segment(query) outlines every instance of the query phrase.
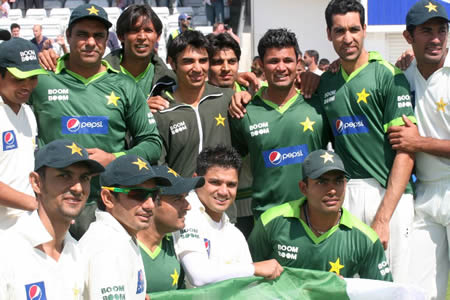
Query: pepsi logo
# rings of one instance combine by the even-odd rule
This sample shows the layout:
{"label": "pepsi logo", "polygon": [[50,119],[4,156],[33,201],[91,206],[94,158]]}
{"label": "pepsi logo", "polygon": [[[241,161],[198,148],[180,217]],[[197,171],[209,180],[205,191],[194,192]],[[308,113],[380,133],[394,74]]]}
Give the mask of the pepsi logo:
{"label": "pepsi logo", "polygon": [[14,144],[15,140],[14,134],[11,132],[6,132],[4,135],[4,143],[8,145],[10,145]]}
{"label": "pepsi logo", "polygon": [[337,132],[339,133],[343,133],[342,132],[344,128],[344,122],[342,120],[338,119],[337,119],[335,124]]}
{"label": "pepsi logo", "polygon": [[276,151],[272,151],[269,155],[269,160],[272,164],[276,165],[280,164],[282,160],[282,156],[280,152]]}
{"label": "pepsi logo", "polygon": [[42,300],[43,293],[42,292],[41,288],[37,285],[33,285],[29,288],[28,295],[29,299],[34,300]]}
{"label": "pepsi logo", "polygon": [[67,129],[71,132],[76,132],[80,129],[81,125],[81,122],[76,118],[71,118],[67,121],[66,125]]}

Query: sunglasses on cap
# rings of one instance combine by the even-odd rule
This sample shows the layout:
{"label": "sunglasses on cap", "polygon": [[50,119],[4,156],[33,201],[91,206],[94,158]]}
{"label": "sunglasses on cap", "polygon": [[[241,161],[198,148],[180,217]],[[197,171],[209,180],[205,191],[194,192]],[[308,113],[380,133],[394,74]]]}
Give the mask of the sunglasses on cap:
{"label": "sunglasses on cap", "polygon": [[131,198],[135,200],[143,202],[144,201],[151,197],[154,202],[159,203],[160,197],[159,198],[160,192],[160,188],[158,187],[153,188],[133,187],[128,188],[110,187],[102,186],[103,189],[106,189],[115,192],[126,194]]}

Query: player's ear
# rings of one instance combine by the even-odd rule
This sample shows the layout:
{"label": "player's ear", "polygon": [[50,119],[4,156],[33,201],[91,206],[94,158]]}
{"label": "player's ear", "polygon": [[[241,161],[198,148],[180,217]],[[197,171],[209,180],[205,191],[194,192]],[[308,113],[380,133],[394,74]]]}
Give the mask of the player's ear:
{"label": "player's ear", "polygon": [[100,195],[103,202],[107,210],[108,209],[112,209],[114,206],[115,202],[113,198],[114,198],[113,194],[109,190],[105,189],[102,189]]}
{"label": "player's ear", "polygon": [[36,172],[31,172],[29,175],[29,180],[32,188],[36,195],[41,194],[42,183],[42,179],[40,175]]}
{"label": "player's ear", "polygon": [[306,195],[307,191],[307,183],[306,183],[302,180],[300,181],[299,182],[299,186],[300,190],[302,193],[302,194]]}

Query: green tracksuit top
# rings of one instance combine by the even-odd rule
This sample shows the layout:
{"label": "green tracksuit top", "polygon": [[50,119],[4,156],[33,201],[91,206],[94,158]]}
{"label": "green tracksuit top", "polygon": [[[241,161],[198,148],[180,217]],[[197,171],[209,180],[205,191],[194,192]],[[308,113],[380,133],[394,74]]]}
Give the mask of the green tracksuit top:
{"label": "green tracksuit top", "polygon": [[[335,140],[335,150],[341,157],[347,171],[353,179],[375,178],[382,186],[386,187],[391,168],[396,154],[389,142],[386,132],[389,127],[396,125],[403,125],[402,114],[406,115],[411,121],[416,122],[411,103],[409,84],[402,72],[383,59],[378,52],[369,52],[369,62],[353,72],[351,75],[347,75],[343,69],[336,73],[326,72],[321,76],[321,81],[318,91],[320,99],[328,118]],[[407,194],[412,192],[411,183],[406,188]]]}
{"label": "green tracksuit top", "polygon": [[[66,69],[63,56],[58,63],[56,72],[48,75],[39,76],[39,83],[30,97],[30,101],[37,119],[39,144],[44,145],[56,139],[66,138],[74,141],[86,148],[98,148],[104,151],[118,155],[125,153],[135,154],[143,157],[150,162],[156,162],[160,156],[162,143],[153,117],[146,103],[144,95],[132,80],[123,74],[118,73],[111,69],[107,63],[103,62],[108,70],[86,79]],[[99,187],[98,178],[93,177],[89,201],[94,201],[99,194]],[[126,134],[130,135],[134,146],[127,150]]]}
{"label": "green tracksuit top", "polygon": [[257,262],[274,258],[283,266],[333,272],[344,277],[354,277],[357,273],[361,278],[392,281],[392,276],[385,256],[383,247],[376,233],[369,227],[346,210],[342,208],[342,215],[339,223],[333,227],[327,232],[319,237],[315,235],[304,221],[300,219],[300,208],[307,199],[303,198],[274,207],[264,213],[256,223],[248,241],[253,260]]}
{"label": "green tracksuit top", "polygon": [[229,103],[233,94],[232,89],[223,89],[207,84],[205,90],[197,107],[182,103],[173,98],[172,94],[167,92],[163,95],[170,103],[169,108],[156,112],[155,117],[159,131],[163,141],[163,149],[160,163],[165,163],[182,176],[189,177],[193,175],[196,167],[196,158],[203,148],[208,147],[212,147],[222,144],[226,146],[231,146],[231,142],[230,131],[227,112]]}
{"label": "green tracksuit top", "polygon": [[152,293],[178,289],[184,287],[184,272],[179,261],[177,259],[173,243],[173,239],[171,235],[167,235],[163,239],[158,247],[152,253],[142,242],[138,241],[144,266],[147,284],[146,294]]}
{"label": "green tracksuit top", "polygon": [[321,112],[321,107],[317,98],[306,102],[302,95],[298,93],[285,104],[281,108],[272,102],[260,97],[266,88],[262,87],[251,102],[246,107],[247,112],[243,119],[231,119],[230,124],[231,125],[233,146],[244,156],[250,154],[253,183],[252,205],[255,216],[257,217],[269,208],[302,196],[298,184],[302,177],[302,171],[301,164],[309,153],[315,150],[325,148],[329,140],[330,133],[327,120]]}

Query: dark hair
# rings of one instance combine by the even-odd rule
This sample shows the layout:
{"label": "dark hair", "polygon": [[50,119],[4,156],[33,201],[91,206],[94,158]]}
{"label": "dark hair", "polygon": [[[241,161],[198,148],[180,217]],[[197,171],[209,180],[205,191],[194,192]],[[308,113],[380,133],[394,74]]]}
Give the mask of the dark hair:
{"label": "dark hair", "polygon": [[322,64],[330,64],[330,61],[328,59],[324,58],[322,58],[321,60],[320,58],[319,65]]}
{"label": "dark hair", "polygon": [[169,57],[175,62],[176,62],[178,55],[186,49],[189,45],[194,48],[199,49],[206,48],[209,57],[212,57],[212,53],[209,41],[200,31],[192,30],[187,30],[178,35],[170,44],[170,47],[167,48],[167,57]]}
{"label": "dark hair", "polygon": [[306,50],[305,53],[309,56],[313,58],[314,58],[315,63],[318,64],[319,58],[319,53],[315,50]]}
{"label": "dark hair", "polygon": [[121,14],[116,23],[116,32],[118,36],[123,38],[125,34],[131,31],[134,27],[140,17],[142,17],[142,25],[149,21],[152,23],[158,36],[162,34],[163,25],[160,19],[150,6],[146,4],[142,5],[132,4]]}
{"label": "dark hair", "polygon": [[11,31],[15,28],[19,28],[20,29],[21,28],[19,24],[15,23],[13,23],[10,25],[10,29]]}
{"label": "dark hair", "polygon": [[227,33],[214,34],[212,33],[206,36],[210,43],[210,45],[213,55],[217,52],[223,49],[228,48],[232,50],[236,56],[239,62],[241,55],[241,49],[238,42],[229,34]]}
{"label": "dark hair", "polygon": [[204,148],[198,156],[197,163],[196,172],[198,176],[204,176],[210,168],[214,167],[231,168],[236,169],[239,174],[242,162],[241,157],[237,151],[234,148],[223,145],[216,145],[218,146]]}
{"label": "dark hair", "polygon": [[359,13],[361,26],[364,27],[365,21],[365,11],[363,5],[357,0],[332,0],[328,5],[325,11],[325,16],[328,30],[331,30],[333,23],[332,19],[333,15],[341,14],[343,15],[350,12],[355,12]]}
{"label": "dark hair", "polygon": [[284,28],[278,29],[269,29],[260,40],[258,44],[258,54],[263,62],[264,56],[268,48],[284,48],[293,47],[295,51],[296,58],[298,58],[300,51],[299,47],[295,33],[292,32]]}
{"label": "dark hair", "polygon": [[2,78],[4,78],[6,74],[7,70],[6,67],[0,67],[0,74]]}

